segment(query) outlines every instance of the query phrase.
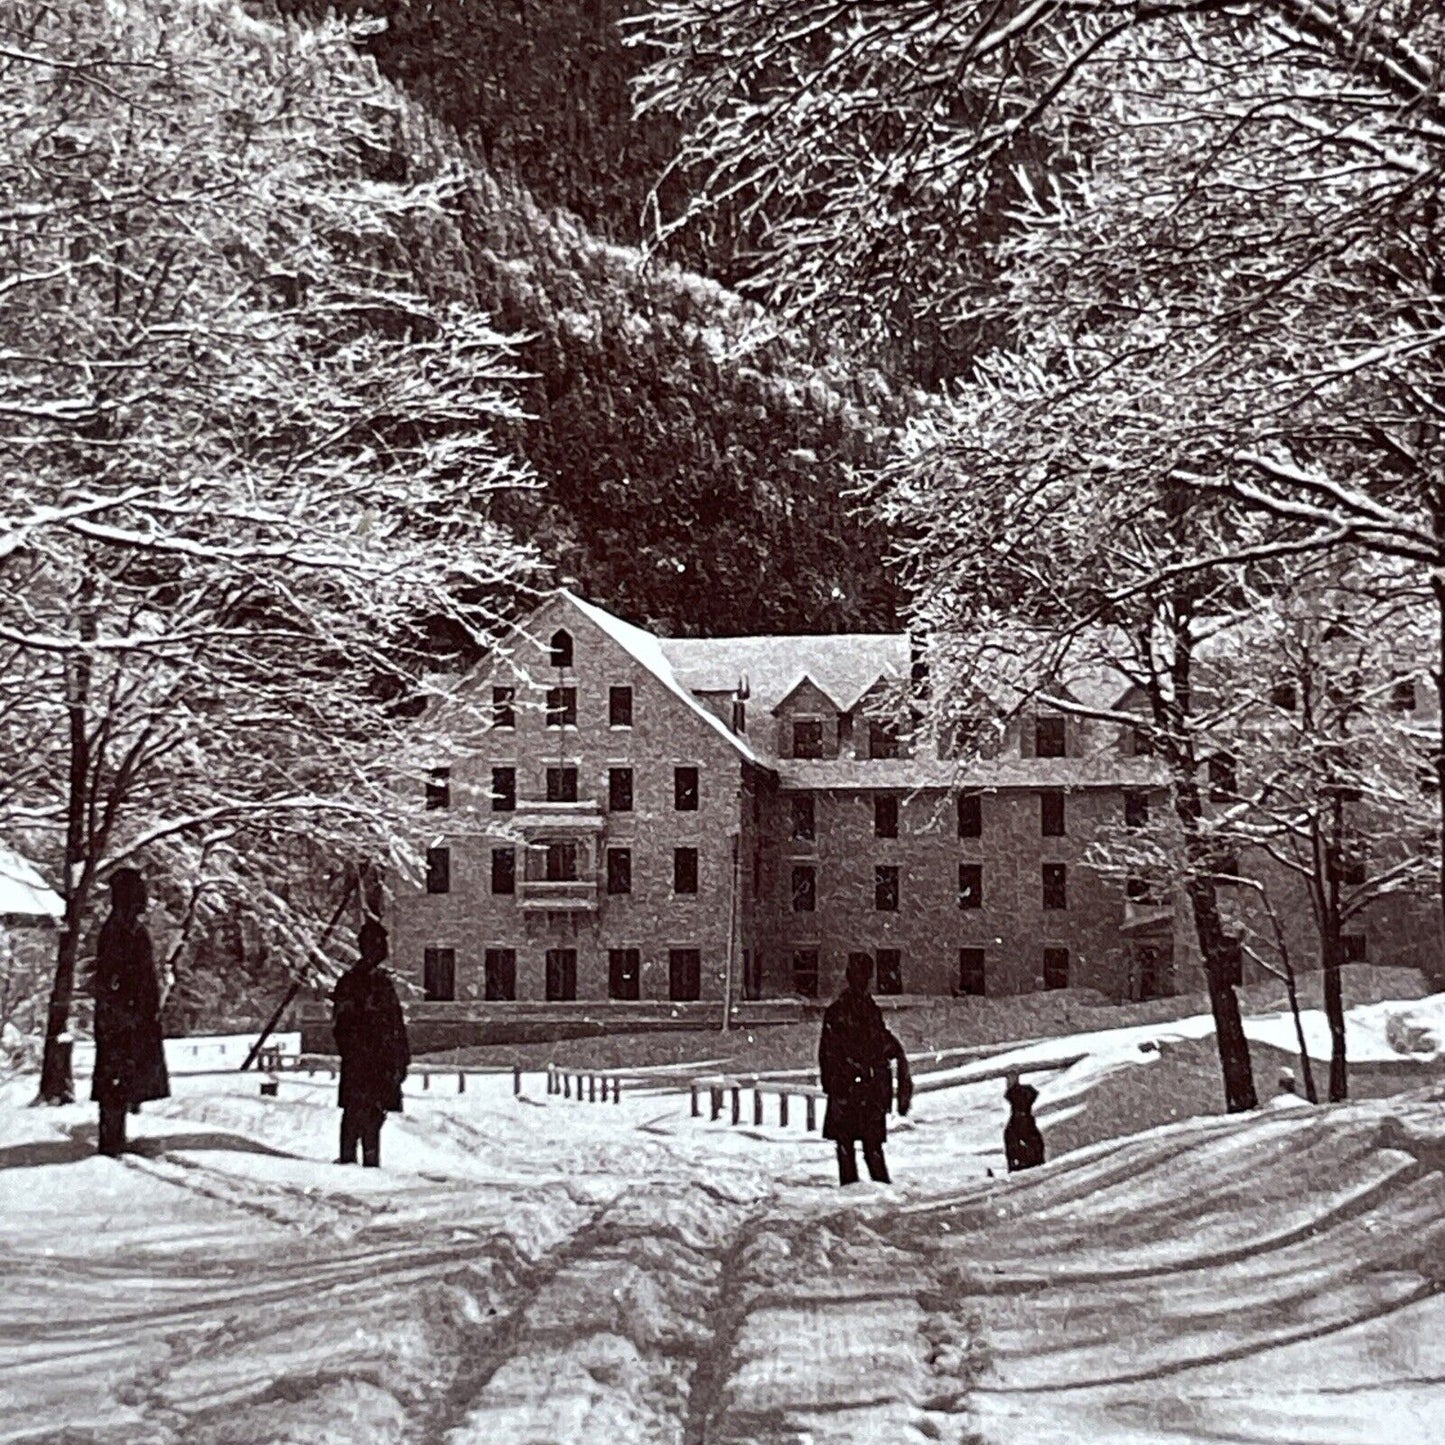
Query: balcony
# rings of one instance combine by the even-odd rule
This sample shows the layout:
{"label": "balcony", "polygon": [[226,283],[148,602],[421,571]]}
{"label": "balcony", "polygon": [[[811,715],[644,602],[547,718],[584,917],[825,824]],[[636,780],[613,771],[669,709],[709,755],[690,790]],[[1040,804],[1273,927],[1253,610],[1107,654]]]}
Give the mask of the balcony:
{"label": "balcony", "polygon": [[542,836],[555,837],[570,837],[601,833],[606,827],[605,816],[596,800],[590,799],[573,802],[551,802],[520,799],[510,822],[529,841]]}
{"label": "balcony", "polygon": [[518,904],[523,910],[571,912],[596,910],[598,906],[598,889],[596,879],[592,877],[565,878],[525,877],[518,883]]}

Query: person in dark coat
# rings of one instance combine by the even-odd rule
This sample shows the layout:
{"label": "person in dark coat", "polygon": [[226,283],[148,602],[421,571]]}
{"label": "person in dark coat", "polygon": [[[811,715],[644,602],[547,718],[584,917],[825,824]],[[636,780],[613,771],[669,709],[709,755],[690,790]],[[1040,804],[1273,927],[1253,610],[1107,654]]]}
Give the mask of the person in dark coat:
{"label": "person in dark coat", "polygon": [[381,965],[389,954],[386,931],[376,919],[366,919],[359,933],[360,960],[339,979],[331,995],[334,1008],[334,1034],[340,1058],[339,1105],[342,1109],[339,1163],[354,1164],[359,1143],[364,1167],[379,1167],[380,1132],[387,1113],[403,1110],[401,1087],[411,1062],[404,1018],[392,977]]}
{"label": "person in dark coat", "polygon": [[820,1080],[828,1099],[822,1135],[835,1142],[841,1186],[859,1181],[855,1145],[860,1142],[871,1180],[890,1183],[883,1148],[886,1137],[886,1116],[893,1102],[893,1081],[890,1065],[896,1062],[898,1070],[898,1112],[907,1115],[913,1087],[902,1045],[884,1024],[881,1012],[869,992],[873,960],[862,953],[848,959],[846,988],[824,1013],[819,1048]]}
{"label": "person in dark coat", "polygon": [[170,1092],[160,1021],[161,1003],[150,938],[142,918],[148,902],[143,876],[134,868],[119,868],[110,876],[111,910],[100,931],[93,979],[95,1059],[91,1098],[99,1104],[99,1152],[117,1157],[126,1147],[126,1115],[145,1101],[166,1098]]}
{"label": "person in dark coat", "polygon": [[1011,1114],[1003,1132],[1008,1171],[1013,1172],[1043,1165],[1045,1158],[1044,1142],[1032,1110],[1039,1093],[1035,1088],[1021,1082],[1017,1073],[1008,1077],[1005,1097],[1010,1106]]}

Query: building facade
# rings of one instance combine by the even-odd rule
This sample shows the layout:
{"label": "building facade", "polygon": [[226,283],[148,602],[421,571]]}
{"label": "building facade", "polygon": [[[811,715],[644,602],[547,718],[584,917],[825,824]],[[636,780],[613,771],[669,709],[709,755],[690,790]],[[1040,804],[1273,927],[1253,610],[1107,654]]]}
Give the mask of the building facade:
{"label": "building facade", "polygon": [[[870,955],[880,996],[995,995],[1081,985],[1122,1000],[1198,987],[1192,927],[1178,897],[1160,901],[1130,879],[1111,880],[1085,860],[1092,841],[1145,823],[1169,802],[1161,767],[1137,747],[1137,730],[1040,704],[1012,718],[986,756],[959,761],[910,743],[907,712],[920,667],[905,635],[845,635],[718,639],[659,639],[562,590],[551,597],[463,687],[491,723],[417,791],[436,823],[424,886],[397,885],[392,903],[393,962],[432,1017],[482,1018],[511,1006],[661,1005],[684,1013],[729,1001],[829,998],[839,989],[850,954]],[[1097,712],[1128,706],[1125,682],[1061,682],[1052,694]],[[1403,949],[1421,914],[1420,901],[1388,900],[1376,910],[1384,946]],[[1371,914],[1352,930],[1351,957],[1371,958]],[[1240,978],[1266,976],[1241,946]],[[1224,910],[1248,929],[1248,895]],[[1296,966],[1318,962],[1302,937]]]}

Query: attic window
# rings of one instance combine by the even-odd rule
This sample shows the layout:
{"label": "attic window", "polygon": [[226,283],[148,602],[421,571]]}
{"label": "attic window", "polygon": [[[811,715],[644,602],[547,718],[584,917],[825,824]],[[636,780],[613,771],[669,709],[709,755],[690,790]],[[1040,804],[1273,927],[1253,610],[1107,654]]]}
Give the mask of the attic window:
{"label": "attic window", "polygon": [[558,668],[569,668],[573,666],[573,637],[564,629],[558,629],[550,638],[550,661],[552,666]]}
{"label": "attic window", "polygon": [[823,755],[823,721],[817,718],[799,718],[794,720],[792,727],[792,756],[797,759],[821,759]]}
{"label": "attic window", "polygon": [[1066,728],[1064,716],[1038,716],[1035,721],[1035,755],[1039,758],[1062,758],[1066,756]]}
{"label": "attic window", "polygon": [[887,723],[871,719],[869,726],[869,758],[874,759],[896,759],[899,755],[899,740],[893,727]]}

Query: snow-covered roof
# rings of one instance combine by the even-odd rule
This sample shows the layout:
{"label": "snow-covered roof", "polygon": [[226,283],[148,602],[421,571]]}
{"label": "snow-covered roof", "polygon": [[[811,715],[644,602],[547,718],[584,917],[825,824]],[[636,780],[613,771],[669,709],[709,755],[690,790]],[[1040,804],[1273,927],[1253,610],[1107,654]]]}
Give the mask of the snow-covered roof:
{"label": "snow-covered roof", "polygon": [[767,767],[767,762],[754,751],[745,738],[735,733],[700,701],[676,675],[660,640],[654,635],[607,612],[566,589],[559,589],[560,595],[650,672],[703,722],[749,761]]}
{"label": "snow-covered roof", "polygon": [[731,693],[746,674],[753,705],[764,711],[773,711],[805,676],[843,712],[850,712],[881,677],[900,679],[909,677],[911,655],[908,635],[845,633],[697,639],[660,639],[661,648],[680,684],[696,692]]}
{"label": "snow-covered roof", "polygon": [[11,849],[0,843],[0,916],[21,918],[58,920],[64,916],[64,905],[60,896],[49,887],[33,864]]}

